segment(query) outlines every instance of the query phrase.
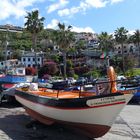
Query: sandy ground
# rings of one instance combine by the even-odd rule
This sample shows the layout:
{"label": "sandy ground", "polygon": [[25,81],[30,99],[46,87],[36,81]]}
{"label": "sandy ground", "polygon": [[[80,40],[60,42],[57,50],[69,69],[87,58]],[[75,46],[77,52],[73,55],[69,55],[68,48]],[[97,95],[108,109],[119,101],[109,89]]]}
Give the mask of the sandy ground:
{"label": "sandy ground", "polygon": [[[0,108],[0,140],[88,140],[90,139],[62,125],[58,124],[53,125],[51,126],[47,126],[40,123],[31,119],[31,117],[26,114],[24,109],[20,106],[3,103],[3,104]],[[96,140],[140,140],[140,106],[138,105],[127,105],[123,110],[116,120],[109,132],[101,138],[97,138]]]}

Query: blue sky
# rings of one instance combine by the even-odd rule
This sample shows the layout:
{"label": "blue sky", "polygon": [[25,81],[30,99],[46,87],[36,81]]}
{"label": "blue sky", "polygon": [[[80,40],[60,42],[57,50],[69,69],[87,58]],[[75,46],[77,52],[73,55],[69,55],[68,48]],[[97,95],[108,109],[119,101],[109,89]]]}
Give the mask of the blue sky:
{"label": "blue sky", "polygon": [[113,33],[116,29],[123,26],[124,27],[131,32],[135,32],[133,31],[140,28],[140,0],[1,0],[0,3],[0,25],[10,24],[18,26],[24,27],[26,12],[30,12],[34,10],[38,9],[41,17],[45,17],[45,19],[44,24],[46,28],[51,28],[56,29],[57,27],[58,22],[65,23],[66,25],[70,25],[74,26],[72,30],[79,32],[85,31],[86,32],[91,32],[100,33],[103,31],[105,31],[109,33]]}

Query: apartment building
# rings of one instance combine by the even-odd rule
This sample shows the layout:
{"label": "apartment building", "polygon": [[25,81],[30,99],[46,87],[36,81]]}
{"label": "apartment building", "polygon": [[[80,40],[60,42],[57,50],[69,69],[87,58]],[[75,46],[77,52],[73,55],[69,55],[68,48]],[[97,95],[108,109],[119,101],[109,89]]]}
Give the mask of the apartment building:
{"label": "apartment building", "polygon": [[36,53],[36,58],[36,62],[35,62],[35,53],[34,52],[30,52],[30,53],[23,54],[23,56],[21,58],[21,64],[22,64],[26,67],[33,67],[36,65],[34,64],[37,62],[37,66],[39,67],[43,65],[43,58],[44,58],[42,53]]}
{"label": "apartment building", "polygon": [[[134,43],[130,43],[128,44],[124,44],[124,54],[128,55],[131,54],[138,55],[138,51],[139,49]],[[122,53],[122,49],[121,44],[118,44],[114,46],[114,54],[118,55],[116,54],[120,55],[119,54],[121,55]]]}

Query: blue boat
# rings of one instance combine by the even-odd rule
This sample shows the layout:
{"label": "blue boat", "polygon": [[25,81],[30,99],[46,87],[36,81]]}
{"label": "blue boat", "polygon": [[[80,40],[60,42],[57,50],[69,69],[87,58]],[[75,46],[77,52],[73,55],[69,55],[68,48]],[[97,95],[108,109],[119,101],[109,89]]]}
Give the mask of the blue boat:
{"label": "blue boat", "polygon": [[0,83],[15,83],[28,82],[32,82],[33,76],[26,76],[25,73],[25,68],[21,67],[22,68],[15,68],[11,70],[8,71],[7,74],[1,74],[0,77]]}
{"label": "blue boat", "polygon": [[[140,103],[140,82],[137,80],[140,80],[135,78],[130,80],[128,79],[124,80],[123,83],[123,84],[118,85],[118,89],[122,90],[131,89],[132,88],[136,90],[136,92],[129,102],[130,104],[133,103],[135,103],[133,104],[137,103],[135,104]],[[131,84],[130,82],[131,80]]]}
{"label": "blue boat", "polygon": [[2,77],[0,77],[0,82],[3,83],[13,83],[26,82],[27,80],[26,76],[16,75],[5,75]]}
{"label": "blue boat", "polygon": [[137,89],[137,91],[134,95],[132,99],[131,98],[130,103],[140,103],[140,87],[135,88]]}

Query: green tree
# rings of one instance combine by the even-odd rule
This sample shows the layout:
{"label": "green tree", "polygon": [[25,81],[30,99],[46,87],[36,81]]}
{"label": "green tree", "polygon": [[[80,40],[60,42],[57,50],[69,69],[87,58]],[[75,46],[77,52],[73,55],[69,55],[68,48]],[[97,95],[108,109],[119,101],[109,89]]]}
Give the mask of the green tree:
{"label": "green tree", "polygon": [[45,29],[41,31],[39,35],[41,42],[40,40],[41,48],[44,52],[45,51],[47,50],[47,51],[51,49],[53,50],[53,45],[52,38],[52,34],[53,30],[50,29],[50,30]]}
{"label": "green tree", "polygon": [[[98,37],[100,45],[99,45],[103,52],[105,52],[108,57],[109,50],[110,51],[113,47],[112,48],[113,44],[113,36],[108,34],[107,32],[101,32],[101,33]],[[108,61],[106,56],[106,63]]]}
{"label": "green tree", "polygon": [[86,43],[82,40],[78,40],[80,41],[77,41],[75,45],[75,49],[76,49],[78,53],[80,53],[81,49],[86,49],[85,44]]}
{"label": "green tree", "polygon": [[101,33],[98,37],[100,45],[100,48],[107,53],[112,49],[113,40],[113,36],[108,34],[107,32],[101,32]]}
{"label": "green tree", "polygon": [[3,53],[3,48],[0,48],[0,61],[3,61],[5,57]]}
{"label": "green tree", "polygon": [[26,29],[26,30],[30,32],[32,36],[32,47],[34,48],[35,56],[35,64],[37,67],[36,52],[37,40],[37,36],[40,31],[41,33],[41,29],[42,31],[44,27],[43,21],[46,19],[43,17],[39,18],[39,11],[37,10],[33,11],[31,13],[29,12],[27,12],[27,16],[24,17],[27,19],[27,20],[25,24],[24,25]]}
{"label": "green tree", "polygon": [[1,31],[0,32],[0,47],[4,46],[4,43],[6,39],[6,33]]}
{"label": "green tree", "polygon": [[139,67],[140,65],[140,30],[137,29],[134,33],[133,37],[132,41],[133,39],[134,45],[135,43],[138,49],[139,61]]}
{"label": "green tree", "polygon": [[133,69],[135,66],[135,64],[136,66],[138,62],[136,58],[134,57],[136,56],[131,55],[125,56],[125,62],[126,68],[125,66],[126,70]]}
{"label": "green tree", "polygon": [[66,54],[68,50],[71,46],[72,41],[74,40],[74,36],[72,32],[71,31],[72,26],[69,25],[67,28],[63,22],[63,24],[59,23],[58,24],[59,29],[55,31],[54,32],[54,39],[57,45],[59,46],[63,56],[64,73],[64,79],[66,79]]}
{"label": "green tree", "polygon": [[122,70],[124,74],[125,72],[125,67],[124,54],[124,44],[127,40],[127,36],[128,30],[127,31],[124,27],[120,27],[119,29],[118,27],[116,31],[115,29],[115,34],[114,34],[116,42],[120,44],[121,44],[122,54]]}
{"label": "green tree", "polygon": [[22,51],[19,49],[15,49],[17,50],[13,51],[12,56],[13,59],[19,59],[19,61],[22,55]]}

